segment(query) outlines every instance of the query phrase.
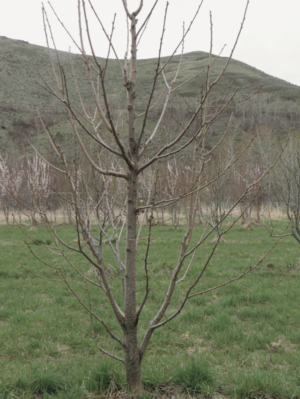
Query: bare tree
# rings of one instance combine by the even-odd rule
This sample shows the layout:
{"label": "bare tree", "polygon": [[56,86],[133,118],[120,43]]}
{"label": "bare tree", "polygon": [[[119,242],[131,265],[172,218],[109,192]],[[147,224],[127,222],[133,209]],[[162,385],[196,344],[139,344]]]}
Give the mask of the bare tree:
{"label": "bare tree", "polygon": [[19,197],[24,178],[24,168],[22,163],[16,163],[11,166],[8,161],[8,157],[3,158],[0,153],[0,201],[7,225],[9,224],[9,220],[10,214],[14,215],[15,206],[15,202],[12,197],[9,193],[13,193],[13,197]]}
{"label": "bare tree", "polygon": [[[283,235],[276,235],[271,213],[269,216],[269,220],[264,225],[273,237],[293,236],[299,244],[300,242],[300,147],[299,138],[293,137],[289,142],[287,147],[283,153],[280,160],[273,171],[274,174],[272,184],[275,194],[276,199],[285,209],[286,215],[289,221],[290,233],[286,233]],[[276,151],[280,151],[279,147]]]}
{"label": "bare tree", "polygon": [[[72,155],[68,157],[51,131],[41,117],[41,121],[59,161],[54,165],[44,155],[37,152],[44,161],[67,179],[70,189],[70,197],[61,197],[69,206],[72,221],[77,233],[77,244],[73,246],[64,241],[49,222],[43,203],[36,203],[35,210],[39,212],[55,242],[55,250],[83,279],[86,286],[87,297],[83,298],[75,290],[61,267],[42,263],[57,270],[66,284],[90,316],[93,337],[100,351],[124,364],[129,388],[140,393],[142,387],[141,364],[153,333],[179,315],[190,298],[218,288],[244,276],[263,261],[263,257],[252,267],[233,279],[203,291],[196,289],[211,259],[221,238],[236,222],[219,234],[211,252],[202,267],[193,264],[195,253],[229,214],[259,181],[250,182],[233,204],[218,218],[217,225],[207,229],[203,235],[191,241],[195,224],[197,209],[203,191],[223,176],[243,155],[251,144],[250,140],[242,150],[233,153],[221,169],[208,180],[206,171],[210,168],[213,151],[220,145],[222,139],[211,149],[207,151],[206,140],[209,129],[218,116],[233,102],[237,90],[228,89],[219,102],[210,107],[209,96],[224,74],[234,51],[244,23],[249,1],[246,1],[245,11],[235,44],[219,75],[213,75],[213,66],[220,58],[212,55],[212,20],[211,22],[210,51],[206,68],[178,84],[176,83],[181,71],[185,39],[195,21],[203,2],[199,5],[191,22],[187,27],[183,26],[182,37],[171,56],[163,61],[161,57],[163,39],[165,34],[168,2],[166,6],[154,76],[150,88],[150,94],[143,110],[137,114],[137,99],[139,91],[137,84],[138,65],[137,60],[137,50],[144,32],[158,2],[154,1],[145,20],[139,24],[137,19],[144,5],[142,0],[134,13],[129,10],[126,0],[122,0],[128,23],[128,45],[123,65],[118,57],[113,42],[114,21],[110,34],[106,30],[90,0],[88,2],[108,41],[108,52],[105,61],[96,57],[88,23],[88,12],[85,0],[78,1],[80,45],[71,37],[81,54],[86,67],[87,80],[94,100],[94,109],[84,103],[74,68],[72,83],[67,77],[64,66],[60,62],[58,52],[49,51],[52,74],[41,76],[39,84],[65,106],[75,140]],[[174,206],[183,200],[188,202],[187,225],[164,299],[160,308],[142,332],[144,337],[138,343],[138,332],[140,317],[148,300],[151,283],[149,271],[149,256],[155,210]],[[189,110],[188,117],[179,120],[175,112],[171,115],[177,127],[175,135],[162,144],[158,134],[163,128],[163,120],[170,106],[171,99],[181,87],[201,75],[204,79],[198,104],[190,104],[184,99]],[[157,195],[160,176],[159,166],[181,155],[189,162],[189,182],[178,192]],[[123,80],[126,96],[125,104],[119,114],[111,110],[105,77],[109,72],[109,57],[112,52],[116,57]],[[120,280],[121,302],[117,300],[111,286],[102,244],[104,235],[115,257]],[[95,287],[109,302],[122,333],[113,331],[102,317],[99,308],[95,306],[91,292]],[[142,300],[138,304],[136,283],[138,242],[144,238],[147,244],[143,260],[144,266],[145,291]],[[107,333],[123,351],[123,358],[102,347],[93,326],[94,320],[98,320],[104,327]],[[94,277],[88,278],[67,254],[66,248],[82,256],[91,264],[95,271]],[[176,288],[182,282],[186,290],[174,314],[169,312]],[[138,229],[138,214],[147,210],[148,233],[146,237],[140,238],[141,228]],[[140,206],[139,193],[143,192],[143,180],[141,176],[146,173],[150,176],[147,197]],[[45,29],[48,46],[50,37],[55,46],[47,14],[43,7]],[[151,110],[156,107],[159,111],[153,128],[148,128],[148,120]],[[76,85],[77,99],[69,97],[69,84]],[[86,52],[83,36],[84,25],[86,29],[90,55]],[[165,88],[163,93],[155,93],[159,82],[164,82]],[[192,280],[189,271],[194,266],[198,276]],[[98,228],[98,236],[92,231],[93,217]],[[125,257],[120,249],[122,240],[125,240]],[[89,168],[80,167],[84,158]],[[174,56],[180,47],[182,52],[178,58]],[[171,62],[177,61],[177,68],[171,67]],[[116,193],[124,193],[118,200]],[[164,104],[159,105],[164,95]],[[116,192],[111,187],[118,187]]]}
{"label": "bare tree", "polygon": [[[183,174],[179,172],[176,159],[172,164],[168,162],[167,166],[166,185],[166,193],[168,198],[172,199],[181,196],[181,192],[185,192],[182,188],[182,182],[180,178]],[[173,225],[176,230],[179,225],[180,221],[181,207],[181,201],[174,201],[176,202],[171,201],[170,209],[171,219]]]}

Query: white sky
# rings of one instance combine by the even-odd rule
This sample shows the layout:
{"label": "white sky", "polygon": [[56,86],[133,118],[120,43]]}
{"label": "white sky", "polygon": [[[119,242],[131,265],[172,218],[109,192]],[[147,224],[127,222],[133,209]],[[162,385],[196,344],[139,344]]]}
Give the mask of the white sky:
{"label": "white sky", "polygon": [[[300,86],[300,0],[251,0],[244,28],[235,53],[233,57],[271,75],[275,76]],[[212,11],[214,28],[213,53],[217,54],[226,43],[226,49],[222,55],[228,55],[232,47],[241,22],[245,6],[247,0],[204,0],[201,10],[185,43],[185,51],[209,51],[209,11]],[[42,21],[41,6],[40,0],[0,0],[0,36],[24,40],[34,44],[46,46]],[[163,46],[163,55],[168,55],[174,50],[182,32],[182,22],[185,21],[185,27],[189,24],[200,0],[169,0],[168,18]],[[110,31],[114,13],[117,13],[114,35],[114,43],[120,59],[124,56],[126,45],[126,33],[125,16],[122,5],[122,0],[92,0],[106,28]],[[166,0],[159,0],[158,4],[139,47],[139,58],[151,58],[157,55]],[[51,3],[66,26],[77,40],[78,30],[77,0],[52,0]],[[71,51],[75,52],[76,48],[58,24],[46,0],[45,2],[58,49],[67,51],[71,45]],[[89,21],[97,55],[106,57],[107,51],[107,42],[103,36],[101,30],[90,12]],[[155,0],[144,0],[144,11],[139,16],[139,24],[143,21],[153,4]],[[134,11],[140,0],[127,0],[130,11]]]}

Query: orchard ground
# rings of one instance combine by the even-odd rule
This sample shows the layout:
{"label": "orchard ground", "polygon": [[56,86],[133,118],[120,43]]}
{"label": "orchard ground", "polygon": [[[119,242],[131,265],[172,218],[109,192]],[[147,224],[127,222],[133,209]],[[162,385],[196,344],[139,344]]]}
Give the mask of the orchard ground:
{"label": "orchard ground", "polygon": [[[292,237],[285,237],[273,250],[259,268],[242,279],[217,290],[191,299],[179,317],[155,332],[142,364],[145,392],[142,397],[168,397],[257,398],[300,398],[300,315],[299,310],[300,290],[300,246]],[[39,257],[61,267],[66,273],[71,284],[86,302],[88,301],[84,282],[63,260],[32,241],[53,243],[46,229],[40,225],[30,229],[25,223],[22,228],[32,239],[25,236],[18,226],[5,226],[3,219],[0,228],[0,369],[0,398],[68,398],[125,397],[125,375],[122,366],[100,354],[92,338],[89,316],[63,282],[56,282],[40,279],[26,269],[42,277],[57,280],[61,277],[55,269],[49,270],[31,255],[23,240],[26,240]],[[276,239],[271,237],[262,225],[253,225],[250,230],[238,224],[224,237],[225,241],[220,243],[205,275],[199,284],[201,290],[217,285],[239,274],[257,262],[262,254],[271,247]],[[162,226],[158,225],[153,228],[153,238],[149,260],[150,286],[150,297],[141,316],[141,337],[151,314],[155,314],[165,294],[172,269],[176,261],[185,226],[181,225],[176,230],[170,225]],[[112,279],[112,288],[120,304],[122,297],[115,259],[110,253],[108,245],[104,245],[107,262],[105,266]],[[142,301],[145,285],[143,259],[146,246],[142,239],[139,245],[137,287],[138,304]],[[122,352],[107,335],[101,324],[95,322],[95,330],[103,347],[122,357]],[[214,244],[212,235],[195,256],[191,277],[204,263]],[[99,296],[99,311],[110,327],[118,334],[119,329],[108,303]],[[75,245],[76,233],[71,227],[62,225],[55,227],[67,243]],[[188,280],[179,285],[167,317],[177,309]],[[90,276],[91,269],[84,259],[71,252],[69,257]],[[285,230],[288,222],[282,216],[274,222],[277,234]],[[196,226],[194,237],[201,235],[206,226]],[[91,289],[91,296],[99,295],[99,291]],[[147,226],[140,236],[147,236]]]}

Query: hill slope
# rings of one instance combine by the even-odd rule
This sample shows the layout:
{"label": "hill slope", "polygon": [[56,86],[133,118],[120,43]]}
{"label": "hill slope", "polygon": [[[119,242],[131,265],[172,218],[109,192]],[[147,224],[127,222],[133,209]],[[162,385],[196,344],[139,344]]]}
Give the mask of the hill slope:
{"label": "hill slope", "polygon": [[[0,37],[0,150],[5,146],[9,137],[26,144],[28,136],[35,135],[40,128],[36,114],[36,107],[51,120],[62,121],[65,117],[59,102],[37,84],[35,80],[40,80],[33,64],[38,68],[42,75],[46,76],[51,67],[49,61],[49,53],[47,48],[30,44],[26,42]],[[279,134],[284,132],[290,125],[299,126],[300,87],[273,77],[239,61],[232,60],[224,76],[215,90],[213,96],[220,97],[232,82],[232,91],[239,87],[239,98],[245,97],[253,91],[263,85],[260,94],[251,99],[247,106],[241,104],[231,108],[244,131],[256,122],[272,124]],[[83,98],[88,106],[92,104],[91,94],[86,79],[85,66],[80,55],[71,55],[65,52],[58,52],[60,63],[64,65],[68,83],[70,96],[78,103],[77,97],[70,64],[72,60]],[[115,109],[124,109],[125,91],[122,84],[123,80],[117,60],[109,60],[106,79],[107,90],[111,99],[111,103]],[[138,108],[142,110],[147,100],[147,95],[150,91],[154,73],[155,59],[138,60],[138,79],[136,91],[139,95],[139,101]],[[203,52],[194,52],[185,54],[177,84],[181,84],[207,66],[208,54]],[[205,79],[205,73],[178,90],[175,102],[181,100],[183,95],[191,103],[199,98]],[[173,78],[180,57],[176,55],[169,65],[166,74],[169,81]],[[212,79],[220,72],[227,59],[221,57],[213,66]],[[217,124],[215,133],[218,137],[223,128],[222,117]],[[157,95],[164,88],[164,83],[161,78],[158,84]],[[51,55],[55,57],[55,52],[51,51]]]}

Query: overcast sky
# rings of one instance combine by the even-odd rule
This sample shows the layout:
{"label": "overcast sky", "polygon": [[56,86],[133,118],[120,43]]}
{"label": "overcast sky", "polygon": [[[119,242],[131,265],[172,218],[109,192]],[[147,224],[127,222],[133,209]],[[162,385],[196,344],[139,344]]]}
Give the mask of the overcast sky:
{"label": "overcast sky", "polygon": [[[269,74],[300,86],[300,0],[251,0],[248,11],[244,28],[233,57]],[[214,32],[213,47],[213,53],[218,54],[222,47],[226,44],[223,55],[228,55],[234,43],[243,16],[246,0],[204,0],[201,10],[185,43],[185,51],[209,51],[209,11],[212,10]],[[11,0],[0,2],[0,35],[15,39],[21,39],[33,44],[46,45],[42,20],[41,5],[40,0]],[[170,0],[165,36],[163,44],[163,56],[172,53],[181,35],[183,22],[188,26],[201,0]],[[124,55],[126,47],[126,20],[122,5],[122,0],[93,0],[93,4],[98,11],[100,17],[109,32],[114,14],[116,13],[116,26],[114,32],[114,43],[120,58]],[[166,1],[160,0],[140,44],[138,54],[140,58],[149,58],[156,57],[162,28],[163,17]],[[78,29],[77,0],[52,0],[51,3],[61,19],[77,41],[78,35]],[[71,51],[76,52],[76,48],[68,36],[59,25],[49,6],[47,0],[45,3],[58,49],[68,51],[71,46]],[[107,43],[91,11],[89,21],[96,51],[98,56],[107,56]],[[139,24],[143,21],[155,0],[144,0],[144,10],[139,16]],[[130,11],[134,11],[140,0],[127,0]]]}

